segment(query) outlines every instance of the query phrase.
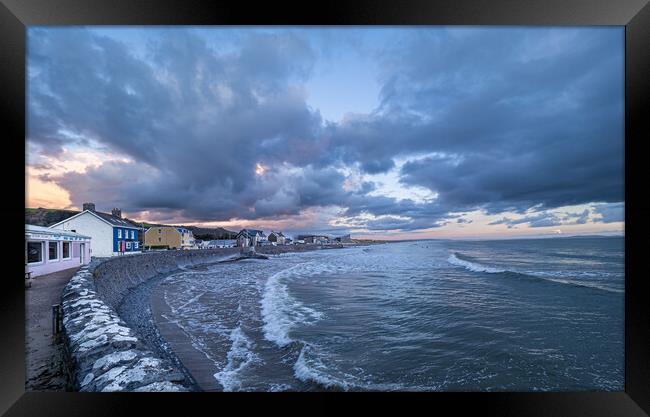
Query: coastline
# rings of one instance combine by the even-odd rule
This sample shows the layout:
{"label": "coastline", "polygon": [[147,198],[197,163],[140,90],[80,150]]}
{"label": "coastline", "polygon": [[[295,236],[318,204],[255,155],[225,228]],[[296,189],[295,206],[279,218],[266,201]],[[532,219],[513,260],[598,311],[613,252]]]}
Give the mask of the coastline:
{"label": "coastline", "polygon": [[151,304],[152,294],[156,293],[156,289],[163,280],[174,272],[158,276],[146,282],[141,284],[129,291],[117,308],[117,313],[134,332],[137,337],[151,350],[159,356],[164,358],[171,362],[185,377],[185,384],[193,391],[202,391],[193,376],[184,365],[167,342],[161,335],[155,322],[153,310]]}
{"label": "coastline", "polygon": [[[239,252],[239,247],[207,250],[154,252],[131,256],[95,259],[86,267],[80,269],[70,280],[64,289],[62,297],[65,361],[70,370],[72,389],[83,391],[199,391],[203,389],[176,353],[180,351],[177,341],[189,339],[177,326],[165,326],[162,310],[165,306],[163,301],[153,296],[165,277],[183,270],[199,269],[231,259]],[[335,249],[372,244],[363,242],[358,244],[270,246],[256,249],[258,253],[275,258],[287,253]],[[221,390],[219,384],[211,385],[204,380],[202,385],[211,390]],[[214,381],[214,376],[209,374],[210,382]]]}
{"label": "coastline", "polygon": [[191,391],[196,388],[178,366],[165,355],[152,348],[117,314],[117,309],[127,295],[131,294],[136,287],[149,281],[186,267],[217,262],[235,253],[234,248],[196,252],[180,251],[103,259],[96,258],[88,265],[78,270],[65,287],[61,298],[63,310],[63,332],[66,361],[71,371],[71,382],[75,391]]}
{"label": "coastline", "polygon": [[[164,298],[164,288],[160,284],[169,276],[178,271],[177,270],[155,278],[131,290],[131,294],[127,295],[118,310],[128,324],[142,335],[143,339],[147,340],[151,348],[162,352],[182,369],[198,390],[210,392],[223,391],[222,387],[214,377],[214,372],[203,365],[207,359],[205,354],[194,346],[185,331],[175,323],[167,319],[171,311]],[[349,244],[345,245],[309,245],[269,246],[255,249],[257,253],[268,255],[273,257],[300,252],[341,249],[351,247],[369,245],[367,244]],[[217,262],[212,262],[187,269],[198,269]],[[143,309],[144,304],[147,308]]]}

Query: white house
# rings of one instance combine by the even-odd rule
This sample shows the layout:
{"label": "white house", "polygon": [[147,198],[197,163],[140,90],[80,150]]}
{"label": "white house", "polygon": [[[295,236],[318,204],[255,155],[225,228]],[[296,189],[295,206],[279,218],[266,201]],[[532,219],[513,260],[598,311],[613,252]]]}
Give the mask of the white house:
{"label": "white house", "polygon": [[141,249],[139,246],[138,235],[140,228],[135,224],[127,220],[121,218],[121,210],[117,209],[113,209],[111,214],[104,213],[95,211],[93,203],[86,203],[84,206],[84,211],[51,226],[49,228],[75,232],[92,238],[92,256],[101,257],[108,257],[123,254],[141,253]]}
{"label": "white house", "polygon": [[237,245],[237,240],[233,239],[219,239],[217,240],[211,240],[207,243],[206,248],[210,249],[223,248],[229,248],[236,247]]}
{"label": "white house", "polygon": [[32,277],[44,275],[63,270],[80,267],[90,262],[91,241],[90,237],[68,231],[56,230],[40,226],[25,224],[25,247],[27,272],[31,272]]}
{"label": "white house", "polygon": [[262,242],[267,242],[267,237],[263,231],[259,230],[251,229],[242,229],[237,236],[237,246],[242,247],[250,247],[259,246],[263,244]]}
{"label": "white house", "polygon": [[279,245],[284,245],[286,242],[286,237],[282,234],[284,233],[280,232],[273,231],[269,234],[268,239],[268,241],[273,242]]}

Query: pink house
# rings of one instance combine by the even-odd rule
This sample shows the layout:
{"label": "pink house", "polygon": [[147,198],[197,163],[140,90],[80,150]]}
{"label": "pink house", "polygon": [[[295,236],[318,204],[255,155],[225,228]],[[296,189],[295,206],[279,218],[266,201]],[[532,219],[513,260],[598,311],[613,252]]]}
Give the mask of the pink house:
{"label": "pink house", "polygon": [[25,225],[25,239],[26,269],[34,277],[81,266],[89,263],[91,256],[91,238],[73,232],[32,225]]}

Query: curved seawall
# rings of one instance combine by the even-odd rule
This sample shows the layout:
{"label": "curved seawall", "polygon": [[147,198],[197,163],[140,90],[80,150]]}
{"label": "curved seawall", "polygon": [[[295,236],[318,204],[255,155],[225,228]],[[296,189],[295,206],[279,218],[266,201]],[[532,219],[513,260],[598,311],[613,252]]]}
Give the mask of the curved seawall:
{"label": "curved seawall", "polygon": [[82,391],[188,391],[194,389],[181,370],[169,360],[153,352],[119,316],[116,311],[125,295],[133,288],[153,278],[187,267],[215,262],[237,253],[237,248],[226,249],[152,252],[140,255],[131,255],[112,258],[83,267],[74,275],[64,289],[62,296],[63,326],[66,347],[75,389]]}

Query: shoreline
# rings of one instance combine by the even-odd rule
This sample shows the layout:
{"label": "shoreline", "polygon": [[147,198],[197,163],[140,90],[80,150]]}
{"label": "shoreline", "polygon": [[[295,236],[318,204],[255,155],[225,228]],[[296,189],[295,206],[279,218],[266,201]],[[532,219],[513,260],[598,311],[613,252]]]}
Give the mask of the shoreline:
{"label": "shoreline", "polygon": [[[214,377],[212,370],[204,368],[200,365],[210,360],[204,353],[195,347],[183,329],[165,317],[171,311],[164,298],[164,292],[160,284],[168,277],[180,271],[179,269],[151,279],[134,288],[126,295],[118,308],[118,312],[129,325],[140,334],[152,350],[162,353],[186,373],[189,379],[198,391],[215,392],[223,391],[222,387]],[[363,244],[331,245],[303,245],[271,246],[256,248],[256,252],[274,257],[286,254],[311,251],[340,249],[375,244],[375,243]],[[223,261],[217,261],[187,268],[199,270]],[[147,308],[143,309],[144,304]]]}
{"label": "shoreline", "polygon": [[193,376],[180,360],[168,343],[161,335],[155,321],[154,314],[152,310],[151,301],[152,294],[155,293],[159,285],[164,279],[177,272],[177,271],[155,277],[129,291],[118,306],[116,310],[118,314],[131,329],[134,330],[135,334],[147,347],[158,355],[170,361],[185,377],[187,386],[193,391],[202,391]]}
{"label": "shoreline", "polygon": [[[202,391],[201,384],[177,354],[180,348],[168,342],[176,340],[189,340],[180,328],[172,327],[172,332],[165,328],[160,305],[152,296],[169,275],[188,269],[199,269],[234,258],[239,252],[239,248],[224,248],[209,250],[180,250],[148,253],[132,256],[95,259],[86,267],[82,268],[70,279],[62,293],[63,320],[66,360],[71,372],[71,381],[75,390],[88,391]],[[373,244],[364,242],[359,244],[269,246],[257,248],[257,252],[274,258],[286,253],[336,249]],[[211,390],[217,390],[214,385],[207,384]],[[210,383],[215,379],[209,374]],[[201,353],[203,362],[206,357]]]}
{"label": "shoreline", "polygon": [[[116,311],[126,296],[137,297],[136,287],[174,271],[196,265],[214,263],[236,252],[231,249],[205,251],[201,253],[182,251],[102,259],[96,258],[88,265],[82,268],[72,277],[64,288],[61,300],[63,311],[63,332],[66,361],[71,371],[71,382],[75,391],[196,391],[191,379],[159,348],[151,349],[145,338],[129,327],[138,321],[131,319],[129,326]],[[142,308],[139,302],[134,308]]]}

